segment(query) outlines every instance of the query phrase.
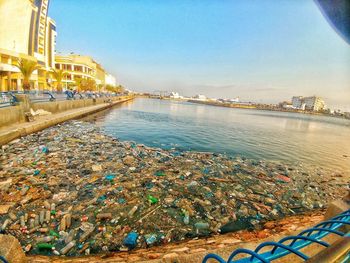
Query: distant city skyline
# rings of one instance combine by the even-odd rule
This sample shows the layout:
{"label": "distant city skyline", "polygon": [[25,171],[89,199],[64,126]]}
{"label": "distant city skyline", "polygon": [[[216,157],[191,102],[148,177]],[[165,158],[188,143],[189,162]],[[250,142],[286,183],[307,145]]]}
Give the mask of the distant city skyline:
{"label": "distant city skyline", "polygon": [[135,91],[150,92],[157,90],[176,91],[184,95],[204,94],[209,97],[239,97],[244,100],[268,103],[275,103],[296,96],[322,96],[330,107],[350,111],[350,46],[333,31],[313,1],[266,0],[224,1],[199,0],[189,1],[182,0],[166,1],[112,1],[52,0],[48,13],[57,22],[57,50],[66,53],[73,52],[84,55],[91,55],[109,71],[117,77],[117,82]]}

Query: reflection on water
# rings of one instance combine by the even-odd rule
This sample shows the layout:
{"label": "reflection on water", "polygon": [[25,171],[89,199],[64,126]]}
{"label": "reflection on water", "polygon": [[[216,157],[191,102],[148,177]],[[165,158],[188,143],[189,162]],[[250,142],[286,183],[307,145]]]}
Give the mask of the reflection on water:
{"label": "reflection on water", "polygon": [[310,123],[309,121],[299,120],[294,120],[287,118],[285,121],[285,128],[286,130],[290,129],[294,130],[305,131],[305,132],[309,129],[310,125]]}
{"label": "reflection on water", "polygon": [[350,121],[331,117],[281,112],[273,112],[244,109],[235,109],[173,101],[145,99],[136,99],[135,101],[126,103],[103,113],[94,116],[94,121],[109,134],[124,140],[132,140],[150,146],[159,147],[167,149],[174,148],[181,150],[189,150],[219,152],[259,159],[278,160],[290,163],[300,163],[304,165],[318,166],[350,174]]}

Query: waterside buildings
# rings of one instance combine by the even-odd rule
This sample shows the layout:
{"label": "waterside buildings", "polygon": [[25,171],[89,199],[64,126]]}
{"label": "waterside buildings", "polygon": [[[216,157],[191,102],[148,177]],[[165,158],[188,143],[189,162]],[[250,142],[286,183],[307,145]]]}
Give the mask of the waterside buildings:
{"label": "waterside buildings", "polygon": [[[62,81],[64,89],[76,87],[78,81],[85,80],[89,80],[96,84],[97,87],[100,91],[105,90],[106,85],[116,86],[116,81],[115,77],[110,74],[106,72],[104,68],[92,58],[89,56],[80,55],[76,54],[71,54],[67,55],[55,55],[55,70],[62,70],[66,73]],[[55,82],[55,80],[52,81]]]}
{"label": "waterside buildings", "polygon": [[41,67],[34,71],[30,78],[31,85],[31,89],[40,90],[51,90],[56,88],[55,81],[51,72],[54,69],[64,69],[66,77],[63,80],[63,88],[75,86],[78,79],[91,80],[93,81],[95,89],[103,90],[106,85],[116,86],[116,82],[115,78],[106,72],[101,65],[88,56],[82,56],[73,54],[65,56],[56,55],[56,25],[53,19],[48,16],[49,0],[0,0],[0,91],[22,90],[22,76],[19,70],[15,65],[22,59],[36,62]]}
{"label": "waterside buildings", "polygon": [[322,98],[315,96],[306,97],[298,96],[294,96],[292,99],[292,105],[294,109],[306,110],[313,111],[319,111],[324,110],[326,106],[324,101]]}
{"label": "waterside buildings", "polygon": [[49,0],[0,0],[0,91],[16,90],[21,88],[21,75],[17,67],[14,66],[19,59],[25,59],[37,62],[42,67],[33,73],[31,78],[32,86],[37,89],[46,89],[49,77],[47,73],[54,64],[55,48],[57,35],[55,22],[51,18],[47,16],[48,12]]}

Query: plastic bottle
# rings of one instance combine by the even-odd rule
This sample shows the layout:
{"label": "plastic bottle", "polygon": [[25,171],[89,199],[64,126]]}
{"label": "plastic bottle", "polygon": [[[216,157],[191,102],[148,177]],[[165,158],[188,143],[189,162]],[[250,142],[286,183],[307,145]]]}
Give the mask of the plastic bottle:
{"label": "plastic bottle", "polygon": [[79,241],[82,242],[83,242],[91,235],[95,228],[93,228],[95,227],[91,228],[84,232],[80,237]]}
{"label": "plastic bottle", "polygon": [[66,229],[66,220],[65,216],[63,217],[62,218],[60,222],[60,225],[59,230],[61,231],[65,231]]}
{"label": "plastic bottle", "polygon": [[66,224],[66,228],[70,228],[72,220],[72,217],[70,213],[69,213],[65,215]]}
{"label": "plastic bottle", "polygon": [[131,217],[132,217],[137,210],[138,208],[138,206],[135,206],[129,211],[128,216]]}
{"label": "plastic bottle", "polygon": [[25,227],[25,217],[24,216],[20,216],[20,223],[21,227]]}
{"label": "plastic bottle", "polygon": [[188,225],[189,223],[189,219],[190,221],[189,216],[189,214],[186,210],[183,221],[184,223],[184,224]]}
{"label": "plastic bottle", "polygon": [[49,223],[51,218],[51,214],[50,210],[47,210],[45,213],[45,219],[46,223]]}
{"label": "plastic bottle", "polygon": [[35,227],[39,226],[40,222],[40,220],[39,215],[35,215],[34,221],[34,225]]}
{"label": "plastic bottle", "polygon": [[130,232],[126,237],[123,242],[124,245],[130,249],[132,249],[136,247],[137,243],[138,234],[135,232]]}
{"label": "plastic bottle", "polygon": [[151,196],[153,195],[148,195],[147,197],[148,201],[152,204],[154,204],[158,203],[158,198]]}
{"label": "plastic bottle", "polygon": [[155,243],[157,240],[158,239],[156,234],[149,234],[144,236],[145,238],[145,242],[146,240],[147,245],[151,245]]}
{"label": "plastic bottle", "polygon": [[8,214],[10,218],[12,221],[16,221],[17,220],[17,216],[13,213],[11,212]]}
{"label": "plastic bottle", "polygon": [[43,210],[41,210],[39,216],[40,225],[41,224],[43,224],[45,220],[45,211]]}
{"label": "plastic bottle", "polygon": [[43,203],[45,208],[49,210],[50,210],[51,206],[49,202],[46,200],[45,199],[44,203]]}
{"label": "plastic bottle", "polygon": [[68,250],[70,250],[75,246],[76,242],[74,239],[73,241],[69,242],[65,247],[61,249],[60,253],[63,255],[64,255],[70,251]]}
{"label": "plastic bottle", "polygon": [[59,238],[60,237],[58,233],[51,229],[49,232],[50,236],[53,236]]}
{"label": "plastic bottle", "polygon": [[107,219],[111,219],[112,218],[112,214],[110,213],[99,213],[101,214],[97,214],[96,217],[98,219],[102,219],[100,220]]}
{"label": "plastic bottle", "polygon": [[30,219],[29,220],[29,227],[30,229],[34,228],[34,219],[32,218]]}
{"label": "plastic bottle", "polygon": [[5,230],[10,222],[10,220],[8,219],[6,219],[1,227],[1,230]]}
{"label": "plastic bottle", "polygon": [[195,223],[195,228],[199,230],[202,230],[209,229],[209,224],[205,222],[199,222]]}
{"label": "plastic bottle", "polygon": [[54,238],[54,236],[47,236],[43,237],[38,237],[36,240],[37,243],[44,243],[51,242]]}
{"label": "plastic bottle", "polygon": [[76,236],[76,232],[73,228],[72,231],[71,229],[64,241],[66,244],[71,243],[69,242],[73,241],[75,234]]}
{"label": "plastic bottle", "polygon": [[39,250],[47,249],[51,250],[55,247],[51,244],[47,243],[39,243],[38,242],[37,247]]}

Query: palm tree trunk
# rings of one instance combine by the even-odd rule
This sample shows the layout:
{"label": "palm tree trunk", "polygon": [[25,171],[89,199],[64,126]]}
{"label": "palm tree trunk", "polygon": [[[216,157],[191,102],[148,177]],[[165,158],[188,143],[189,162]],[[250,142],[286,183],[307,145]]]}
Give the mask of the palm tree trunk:
{"label": "palm tree trunk", "polygon": [[11,89],[11,73],[9,70],[7,73],[7,91],[10,91]]}

